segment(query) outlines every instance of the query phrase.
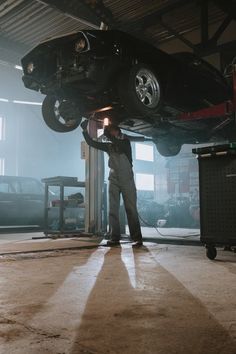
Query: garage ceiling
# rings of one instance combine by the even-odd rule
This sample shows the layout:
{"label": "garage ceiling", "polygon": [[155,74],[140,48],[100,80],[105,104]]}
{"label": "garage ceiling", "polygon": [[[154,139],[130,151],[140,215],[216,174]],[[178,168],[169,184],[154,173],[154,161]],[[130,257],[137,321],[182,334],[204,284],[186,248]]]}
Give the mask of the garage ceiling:
{"label": "garage ceiling", "polygon": [[209,1],[208,7],[206,7],[207,1],[200,0],[196,1],[186,0],[84,0],[79,1],[75,0],[65,1],[48,0],[43,1],[39,0],[0,0],[0,46],[14,51],[20,53],[24,53],[42,40],[50,37],[84,29],[100,28],[99,27],[101,21],[108,23],[110,27],[122,29],[136,36],[141,37],[158,46],[162,43],[172,39],[177,36],[185,35],[190,32],[197,29],[205,28],[205,34],[202,32],[202,39],[208,39],[207,34],[206,25],[221,24],[222,28],[227,26],[234,15],[229,15],[230,7],[236,8],[235,0],[226,1],[227,5],[221,0]]}

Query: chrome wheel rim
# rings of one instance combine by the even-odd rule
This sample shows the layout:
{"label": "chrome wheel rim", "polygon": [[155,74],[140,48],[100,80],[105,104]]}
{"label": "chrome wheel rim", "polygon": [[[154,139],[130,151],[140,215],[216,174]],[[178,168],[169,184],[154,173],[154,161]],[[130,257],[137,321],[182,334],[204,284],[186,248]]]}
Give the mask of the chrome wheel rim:
{"label": "chrome wheel rim", "polygon": [[60,110],[60,106],[62,102],[63,101],[56,100],[54,107],[54,111],[56,119],[60,124],[68,128],[70,128],[76,125],[77,122],[76,119],[65,119],[61,114]]}
{"label": "chrome wheel rim", "polygon": [[160,100],[160,87],[158,81],[156,77],[150,70],[146,69],[140,69],[137,73],[135,79],[135,85],[136,93],[138,98],[142,103],[145,106],[149,108],[156,108]]}

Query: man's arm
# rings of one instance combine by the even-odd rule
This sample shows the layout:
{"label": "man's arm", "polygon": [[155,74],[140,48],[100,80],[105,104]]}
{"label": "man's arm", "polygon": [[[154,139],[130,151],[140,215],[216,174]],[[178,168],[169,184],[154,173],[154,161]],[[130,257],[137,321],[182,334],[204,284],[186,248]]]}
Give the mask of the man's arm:
{"label": "man's arm", "polygon": [[103,150],[101,151],[108,152],[109,148],[109,143],[105,143],[99,142],[93,140],[88,133],[87,129],[88,121],[83,121],[81,124],[81,126],[83,130],[82,132],[85,140],[88,145],[96,149]]}
{"label": "man's arm", "polygon": [[150,138],[148,138],[144,136],[134,136],[126,135],[124,136],[132,142],[149,142],[154,141]]}

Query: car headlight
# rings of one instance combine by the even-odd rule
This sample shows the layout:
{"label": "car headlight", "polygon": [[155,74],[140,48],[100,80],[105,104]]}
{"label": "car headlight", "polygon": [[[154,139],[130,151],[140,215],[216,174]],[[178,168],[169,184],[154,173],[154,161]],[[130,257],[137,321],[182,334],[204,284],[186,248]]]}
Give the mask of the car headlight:
{"label": "car headlight", "polygon": [[83,38],[79,39],[75,44],[75,50],[76,52],[80,52],[84,50],[86,47],[86,40]]}
{"label": "car headlight", "polygon": [[27,68],[26,69],[28,74],[30,74],[34,71],[35,67],[33,62],[30,62],[27,66]]}

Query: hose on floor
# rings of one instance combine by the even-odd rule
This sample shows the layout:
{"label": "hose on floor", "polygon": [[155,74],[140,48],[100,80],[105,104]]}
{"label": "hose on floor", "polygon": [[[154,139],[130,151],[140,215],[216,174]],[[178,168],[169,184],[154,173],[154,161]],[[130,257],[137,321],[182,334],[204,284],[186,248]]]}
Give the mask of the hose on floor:
{"label": "hose on floor", "polygon": [[138,214],[140,221],[141,221],[148,227],[154,228],[159,235],[160,236],[164,238],[166,237],[185,238],[183,239],[189,238],[193,236],[200,236],[200,233],[189,233],[189,234],[184,236],[174,235],[170,235],[161,233],[158,228],[154,225],[152,225],[147,222],[141,217],[139,213]]}

